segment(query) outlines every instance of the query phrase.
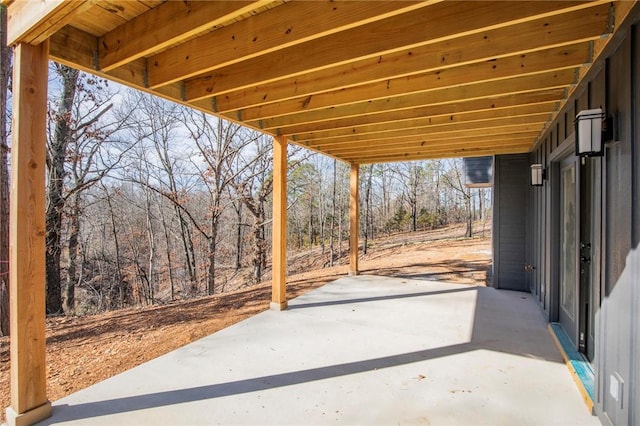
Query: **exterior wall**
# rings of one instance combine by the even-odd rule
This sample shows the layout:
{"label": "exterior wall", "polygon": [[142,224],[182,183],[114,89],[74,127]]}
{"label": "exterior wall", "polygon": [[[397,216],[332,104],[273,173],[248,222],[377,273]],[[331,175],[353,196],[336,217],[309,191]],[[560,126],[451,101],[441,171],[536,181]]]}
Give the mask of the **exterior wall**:
{"label": "exterior wall", "polygon": [[[580,225],[581,240],[591,241],[590,258],[586,271],[594,285],[596,310],[595,319],[595,353],[592,361],[596,375],[595,409],[603,423],[622,425],[640,424],[640,168],[640,75],[640,58],[639,13],[636,12],[635,25],[621,32],[605,59],[595,64],[571,100],[567,102],[529,157],[528,164],[541,163],[547,168],[549,178],[543,187],[529,187],[530,219],[527,225],[526,262],[534,267],[527,275],[528,288],[538,299],[545,314],[551,322],[558,320],[558,256],[560,248],[557,239],[559,199],[558,181],[559,161],[566,155],[572,155],[574,151],[573,121],[577,112],[584,109],[601,107],[608,115],[617,114],[618,136],[615,141],[608,143],[603,157],[587,159],[581,163],[580,184],[590,184],[591,188],[580,200],[581,209],[591,211],[591,221]],[[613,397],[616,380],[620,382],[618,399]],[[496,187],[501,182],[496,175]]]}
{"label": "exterior wall", "polygon": [[526,244],[526,227],[528,211],[527,206],[527,188],[529,184],[528,154],[519,154],[517,155],[504,155],[496,156],[494,160],[495,168],[494,174],[495,184],[493,198],[493,275],[492,282],[494,287],[509,290],[528,291],[525,279],[525,272],[526,258],[525,254]]}

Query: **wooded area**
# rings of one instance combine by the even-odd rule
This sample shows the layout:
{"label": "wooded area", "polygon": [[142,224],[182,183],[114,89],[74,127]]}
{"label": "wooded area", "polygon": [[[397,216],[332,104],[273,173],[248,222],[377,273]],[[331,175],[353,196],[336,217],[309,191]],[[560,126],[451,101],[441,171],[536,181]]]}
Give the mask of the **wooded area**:
{"label": "wooded area", "polygon": [[[48,314],[85,314],[137,305],[147,305],[227,291],[259,283],[270,276],[272,163],[272,139],[257,132],[133,90],[118,86],[60,64],[51,63],[48,118],[46,234],[47,310]],[[470,236],[472,220],[484,219],[490,205],[490,190],[465,188],[461,160],[426,161],[364,165],[360,167],[360,236],[365,254],[374,235],[440,227],[451,223],[466,222]],[[332,266],[348,248],[349,224],[349,165],[293,145],[288,151],[288,250],[320,250],[326,258],[325,266]],[[7,122],[2,122],[0,137],[0,310],[3,336],[7,334],[8,266],[8,158],[10,135]],[[9,87],[10,50],[2,49],[2,110],[10,114],[5,101]]]}

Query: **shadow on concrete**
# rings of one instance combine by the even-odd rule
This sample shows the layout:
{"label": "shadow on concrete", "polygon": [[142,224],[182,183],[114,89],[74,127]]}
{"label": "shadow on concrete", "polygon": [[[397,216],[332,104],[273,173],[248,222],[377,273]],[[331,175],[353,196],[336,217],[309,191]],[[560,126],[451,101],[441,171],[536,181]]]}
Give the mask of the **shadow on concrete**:
{"label": "shadow on concrete", "polygon": [[[183,403],[216,398],[266,390],[309,382],[382,369],[465,352],[480,348],[470,343],[462,344],[373,359],[304,370],[211,385],[148,394],[73,405],[59,405],[55,407],[55,423],[89,418]],[[51,424],[45,420],[42,425]]]}
{"label": "shadow on concrete", "polygon": [[426,296],[431,296],[441,294],[454,293],[466,291],[475,291],[475,286],[471,287],[443,290],[436,290],[432,291],[402,294],[398,294],[382,296],[350,299],[326,301],[324,302],[316,302],[300,304],[291,304],[288,308],[288,310],[292,310],[318,307],[350,304],[381,301],[397,299],[412,298]]}
{"label": "shadow on concrete", "polygon": [[312,303],[294,306],[296,309],[355,303],[380,301],[473,291],[477,292],[472,332],[470,341],[446,346],[363,360],[234,381],[182,389],[172,390],[70,405],[64,404],[56,405],[53,417],[39,424],[44,425],[166,406],[261,391],[372,371],[479,350],[497,351],[515,355],[555,362],[563,362],[555,349],[549,350],[550,337],[544,330],[544,324],[535,304],[525,293],[498,290],[482,287],[468,287],[375,297]]}
{"label": "shadow on concrete", "polygon": [[[491,279],[492,263],[485,260],[471,260],[469,261],[452,259],[445,262],[429,262],[408,264],[401,267],[376,268],[362,269],[360,274],[368,274],[372,275],[411,279],[419,279],[446,282],[450,282],[463,279],[478,281],[478,277],[473,275],[480,273],[485,274],[485,285],[490,285]],[[438,268],[441,269],[440,271],[427,273],[421,271]],[[413,269],[419,270],[421,272],[406,272]]]}

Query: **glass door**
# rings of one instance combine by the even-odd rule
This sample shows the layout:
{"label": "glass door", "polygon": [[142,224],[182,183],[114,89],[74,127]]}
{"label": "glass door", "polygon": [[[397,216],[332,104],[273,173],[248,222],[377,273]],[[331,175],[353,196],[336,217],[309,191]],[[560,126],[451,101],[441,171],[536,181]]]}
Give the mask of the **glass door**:
{"label": "glass door", "polygon": [[577,348],[578,302],[579,267],[578,262],[578,216],[576,162],[572,157],[570,161],[563,162],[561,166],[560,185],[560,236],[559,288],[560,292],[559,315],[560,323]]}

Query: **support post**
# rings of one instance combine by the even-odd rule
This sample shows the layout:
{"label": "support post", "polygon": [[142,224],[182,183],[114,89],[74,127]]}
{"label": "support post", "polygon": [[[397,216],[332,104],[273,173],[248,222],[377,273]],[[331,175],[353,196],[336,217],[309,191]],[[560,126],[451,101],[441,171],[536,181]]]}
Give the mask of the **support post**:
{"label": "support post", "polygon": [[350,247],[350,258],[349,275],[358,275],[359,271],[358,266],[358,258],[359,228],[358,224],[359,218],[359,200],[358,196],[359,168],[359,164],[351,164],[350,177]]}
{"label": "support post", "polygon": [[6,411],[8,425],[25,425],[37,422],[51,415],[51,405],[46,396],[45,330],[45,209],[46,125],[48,69],[48,41],[36,46],[22,43],[15,47],[13,83],[13,123],[11,156],[10,245],[10,325],[11,405]]}
{"label": "support post", "polygon": [[286,292],[286,275],[287,221],[287,139],[283,136],[277,136],[274,140],[273,193],[272,251],[272,301],[270,307],[275,310],[285,310],[287,307]]}

